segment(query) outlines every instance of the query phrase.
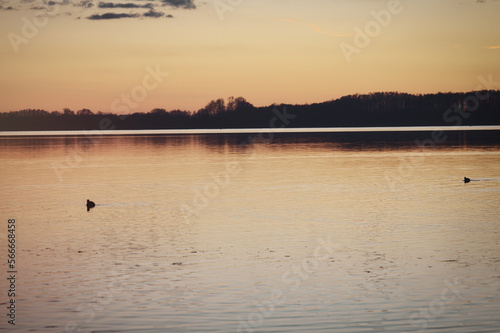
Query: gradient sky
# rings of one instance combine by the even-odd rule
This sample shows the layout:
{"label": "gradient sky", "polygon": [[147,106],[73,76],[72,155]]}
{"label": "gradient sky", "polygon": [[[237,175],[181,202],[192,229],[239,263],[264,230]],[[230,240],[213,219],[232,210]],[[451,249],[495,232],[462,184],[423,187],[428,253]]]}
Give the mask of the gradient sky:
{"label": "gradient sky", "polygon": [[[500,0],[402,0],[386,26],[377,23],[371,13],[387,10],[391,1],[371,0],[124,0],[117,1],[46,0],[0,0],[0,101],[0,112],[31,108],[39,108],[51,111],[65,108],[120,113],[147,112],[156,107],[194,111],[204,106],[212,99],[242,96],[257,106],[279,103],[308,103],[325,101],[349,94],[388,91],[419,93],[475,90],[479,84],[478,77],[492,75],[494,81],[500,81]],[[152,88],[154,80],[146,79],[150,90],[141,89],[149,68],[169,73],[156,88]],[[356,46],[356,32],[376,25],[368,46]],[[340,45],[357,47],[348,63]],[[140,97],[127,104],[119,99],[133,92]]]}

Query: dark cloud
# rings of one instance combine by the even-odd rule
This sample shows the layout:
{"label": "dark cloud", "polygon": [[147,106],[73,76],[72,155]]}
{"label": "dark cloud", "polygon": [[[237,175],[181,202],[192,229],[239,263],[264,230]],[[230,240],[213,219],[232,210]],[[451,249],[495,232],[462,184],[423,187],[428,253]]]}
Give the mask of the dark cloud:
{"label": "dark cloud", "polygon": [[106,13],[104,14],[95,14],[88,17],[87,18],[87,19],[92,20],[107,20],[112,19],[131,18],[135,18],[140,17],[140,15],[136,13],[135,14],[117,13]]}
{"label": "dark cloud", "polygon": [[195,9],[197,8],[194,2],[194,0],[161,0],[162,5],[165,6],[169,6],[177,8],[191,9]]}
{"label": "dark cloud", "polygon": [[170,15],[165,15],[165,13],[161,12],[153,11],[155,10],[151,10],[143,14],[144,17],[153,18],[158,18],[163,17],[172,18],[173,16],[169,14]]}
{"label": "dark cloud", "polygon": [[164,16],[165,14],[161,12],[157,12],[153,10],[151,10],[143,14],[144,17],[148,17],[157,18]]}
{"label": "dark cloud", "polygon": [[141,5],[133,3],[121,3],[103,2],[99,2],[98,7],[99,8],[147,8],[152,9],[154,5],[151,3]]}
{"label": "dark cloud", "polygon": [[[159,9],[163,7],[169,7],[177,9],[196,9],[195,0],[119,0],[115,1],[83,0],[0,0],[0,11],[23,9],[52,12],[54,8],[65,7],[59,10],[57,15],[63,15],[63,13],[70,13],[76,17],[86,18],[92,20],[102,20],[126,18],[172,18],[173,16]],[[113,10],[119,10],[130,9],[131,13],[117,13]],[[95,12],[89,12],[92,8]]]}
{"label": "dark cloud", "polygon": [[63,0],[61,1],[49,1],[48,0],[47,5],[51,6],[60,5],[68,5],[70,4],[69,0]]}

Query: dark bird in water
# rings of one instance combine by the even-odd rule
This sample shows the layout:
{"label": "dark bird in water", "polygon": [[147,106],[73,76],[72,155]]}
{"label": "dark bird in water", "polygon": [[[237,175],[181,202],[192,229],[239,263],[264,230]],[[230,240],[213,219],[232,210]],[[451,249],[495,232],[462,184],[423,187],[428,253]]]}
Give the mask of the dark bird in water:
{"label": "dark bird in water", "polygon": [[469,183],[471,181],[470,178],[466,177],[465,176],[463,180],[465,184],[466,183]]}
{"label": "dark bird in water", "polygon": [[87,205],[86,203],[87,209],[88,212],[90,209],[95,207],[95,203],[94,202],[87,199]]}

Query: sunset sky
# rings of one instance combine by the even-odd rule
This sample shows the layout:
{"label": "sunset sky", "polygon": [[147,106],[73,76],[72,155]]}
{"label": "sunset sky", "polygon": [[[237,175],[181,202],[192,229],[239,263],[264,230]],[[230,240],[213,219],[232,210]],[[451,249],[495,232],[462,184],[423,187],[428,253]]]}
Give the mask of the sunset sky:
{"label": "sunset sky", "polygon": [[500,0],[403,0],[394,2],[385,0],[127,0],[114,1],[66,0],[47,1],[27,0],[0,0],[0,69],[0,112],[32,108],[39,108],[51,111],[65,108],[120,113],[147,112],[154,108],[197,110],[213,99],[242,96],[257,106],[279,103],[304,103],[321,102],[350,94],[389,91],[420,93],[475,90],[479,84],[478,77],[492,75],[494,81],[500,81]]}

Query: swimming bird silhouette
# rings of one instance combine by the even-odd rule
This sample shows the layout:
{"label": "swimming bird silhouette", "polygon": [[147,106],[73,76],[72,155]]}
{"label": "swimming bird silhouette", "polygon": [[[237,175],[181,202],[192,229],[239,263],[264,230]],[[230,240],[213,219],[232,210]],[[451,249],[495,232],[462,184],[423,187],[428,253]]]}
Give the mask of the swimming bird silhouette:
{"label": "swimming bird silhouette", "polygon": [[95,207],[95,203],[94,202],[89,200],[88,198],[87,201],[87,205],[86,203],[87,209],[88,212],[90,209]]}
{"label": "swimming bird silhouette", "polygon": [[470,178],[464,177],[463,181],[465,182],[463,183],[469,183],[471,181]]}

